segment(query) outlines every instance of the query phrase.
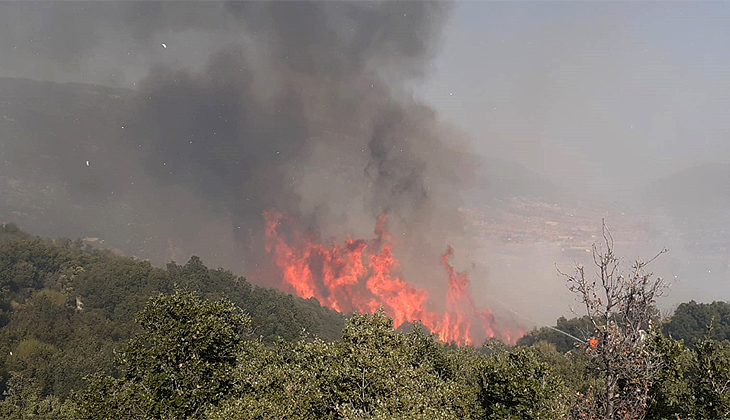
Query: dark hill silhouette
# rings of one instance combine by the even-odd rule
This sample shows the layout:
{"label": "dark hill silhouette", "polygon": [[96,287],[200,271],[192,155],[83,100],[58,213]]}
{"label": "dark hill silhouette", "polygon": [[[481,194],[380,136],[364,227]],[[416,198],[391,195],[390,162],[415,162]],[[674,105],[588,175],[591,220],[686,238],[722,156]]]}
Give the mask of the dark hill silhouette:
{"label": "dark hill silhouette", "polygon": [[654,183],[650,189],[649,196],[654,198],[658,204],[666,208],[675,215],[682,216],[696,216],[703,213],[712,212],[727,208],[730,203],[730,164],[723,164],[712,163],[697,166],[682,170],[673,174]]}

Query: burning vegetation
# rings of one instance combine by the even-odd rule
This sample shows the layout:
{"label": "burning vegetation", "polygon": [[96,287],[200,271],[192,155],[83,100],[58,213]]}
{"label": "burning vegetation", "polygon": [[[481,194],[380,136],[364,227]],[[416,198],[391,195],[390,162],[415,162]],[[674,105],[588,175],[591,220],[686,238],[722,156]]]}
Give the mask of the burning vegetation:
{"label": "burning vegetation", "polygon": [[[278,270],[283,287],[303,298],[315,298],[325,306],[346,313],[353,312],[372,313],[381,307],[392,317],[396,328],[407,322],[414,323],[419,322],[445,342],[455,342],[461,345],[479,344],[487,338],[497,338],[510,343],[522,334],[518,331],[511,331],[499,322],[490,309],[477,309],[469,294],[470,281],[466,272],[458,272],[449,261],[455,250],[449,246],[441,257],[441,263],[445,270],[448,286],[445,302],[435,302],[430,299],[427,290],[416,287],[407,281],[399,272],[400,263],[393,251],[394,239],[387,231],[387,214],[379,216],[374,230],[375,238],[369,240],[348,238],[340,245],[333,240],[330,244],[322,244],[315,238],[296,229],[295,219],[275,210],[264,211],[266,250]],[[434,309],[440,303],[443,310]]]}

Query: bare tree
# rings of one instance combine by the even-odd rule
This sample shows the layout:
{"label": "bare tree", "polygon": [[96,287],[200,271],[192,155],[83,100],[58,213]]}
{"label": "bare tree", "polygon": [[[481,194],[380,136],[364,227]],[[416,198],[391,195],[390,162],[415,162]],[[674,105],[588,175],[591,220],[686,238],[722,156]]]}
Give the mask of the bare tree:
{"label": "bare tree", "polygon": [[598,270],[595,277],[588,277],[584,266],[578,264],[573,275],[559,272],[566,277],[569,290],[577,295],[584,305],[586,313],[592,322],[594,330],[592,336],[584,346],[588,359],[588,368],[595,382],[586,395],[581,395],[581,403],[576,416],[584,418],[619,419],[643,419],[646,413],[647,399],[652,381],[660,367],[658,358],[651,352],[646,339],[659,312],[656,308],[655,299],[660,296],[667,286],[664,280],[645,270],[648,265],[667,250],[663,250],[648,261],[636,260],[625,274],[621,271],[620,260],[614,252],[614,240],[604,221],[602,225],[603,241],[601,245],[593,245],[593,261]]}

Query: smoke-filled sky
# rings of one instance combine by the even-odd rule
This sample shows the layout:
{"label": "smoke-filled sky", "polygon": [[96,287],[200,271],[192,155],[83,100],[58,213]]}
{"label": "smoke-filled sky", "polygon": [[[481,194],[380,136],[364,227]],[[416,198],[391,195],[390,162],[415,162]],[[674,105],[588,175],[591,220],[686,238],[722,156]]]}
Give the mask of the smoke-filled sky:
{"label": "smoke-filled sky", "polygon": [[[477,152],[518,162],[565,184],[605,188],[648,182],[682,169],[707,162],[728,162],[730,151],[726,121],[730,107],[730,9],[725,2],[462,2],[452,5],[452,14],[441,13],[410,41],[417,40],[425,45],[386,45],[382,37],[414,33],[415,19],[390,10],[368,17],[378,24],[391,24],[391,34],[361,32],[358,49],[383,48],[378,54],[389,59],[382,75],[412,89],[441,112],[442,118],[471,134]],[[227,44],[249,44],[248,54],[268,54],[253,46],[258,42],[239,23],[248,14],[235,11],[249,7],[209,2],[169,5],[162,2],[87,3],[67,2],[4,2],[1,21],[0,75],[89,82],[132,87],[147,75],[151,64],[162,63],[178,69],[203,69],[211,52]],[[294,37],[302,31],[317,27],[316,17],[295,13],[278,29],[259,16],[247,23],[258,34],[265,29]],[[429,51],[413,51],[422,62],[394,62],[392,48],[424,48]],[[308,65],[330,66],[302,45],[290,44],[285,46],[308,58]],[[391,9],[408,9],[414,6],[402,5]],[[301,36],[300,42],[318,41]]]}
{"label": "smoke-filled sky", "polygon": [[[475,178],[473,165],[460,157],[467,142],[439,119],[433,107],[414,98],[410,86],[426,80],[429,61],[436,56],[451,5],[431,2],[233,2],[38,2],[2,3],[0,49],[4,75],[116,85],[133,89],[133,93],[111,93],[109,102],[84,110],[81,103],[92,98],[43,95],[43,90],[13,95],[13,88],[6,88],[5,120],[24,141],[9,141],[4,152],[6,165],[35,167],[34,176],[62,180],[84,211],[95,206],[99,213],[113,214],[116,221],[129,219],[128,224],[146,224],[151,240],[170,239],[170,247],[214,257],[225,251],[227,258],[212,258],[215,265],[248,258],[242,269],[252,274],[261,256],[253,243],[261,245],[262,211],[275,208],[297,218],[299,228],[323,238],[372,235],[377,216],[387,212],[389,228],[399,239],[404,270],[415,274],[443,270],[438,258],[448,244],[460,244],[462,234],[458,211],[463,191]],[[23,109],[39,102],[57,118],[44,124],[36,110]],[[90,131],[90,124],[109,119],[112,132]],[[100,226],[96,236],[109,237]],[[82,129],[65,126],[78,121]],[[91,228],[104,223],[87,220]]]}
{"label": "smoke-filled sky", "polygon": [[441,110],[443,117],[473,134],[476,149],[485,154],[498,154],[544,173],[567,185],[584,178],[586,185],[612,190],[619,184],[634,186],[703,162],[730,162],[730,126],[726,123],[730,114],[730,6],[725,2],[475,2],[459,3],[446,29],[443,51],[433,63],[433,76],[424,87],[424,96]]}
{"label": "smoke-filled sky", "polygon": [[[709,164],[730,164],[730,9],[723,3],[656,2],[0,2],[0,77],[91,83],[126,90],[51,93],[50,87],[22,89],[5,80],[5,98],[0,104],[6,138],[0,139],[1,169],[10,177],[26,176],[38,185],[59,182],[65,214],[55,220],[58,227],[47,232],[106,237],[123,244],[122,236],[141,235],[150,248],[167,249],[166,257],[182,258],[194,252],[208,261],[252,274],[261,252],[251,248],[261,241],[262,211],[274,207],[298,218],[301,229],[323,238],[372,237],[375,218],[387,212],[392,233],[397,237],[403,272],[431,288],[435,271],[442,275],[438,257],[448,243],[456,248],[456,263],[466,267],[472,261],[482,295],[514,305],[524,299],[524,288],[536,292],[543,304],[528,300],[519,308],[534,317],[564,313],[565,289],[555,277],[553,248],[528,249],[513,261],[513,256],[479,260],[485,249],[495,254],[501,250],[475,243],[457,212],[477,191],[489,195],[498,178],[507,180],[500,191],[518,190],[519,179],[507,175],[533,173],[540,181],[552,182],[573,198],[613,204],[620,199],[636,199],[655,183],[686,168]],[[707,295],[727,281],[730,259],[722,260],[723,274],[687,288],[682,298],[693,297],[690,291],[710,290]],[[715,167],[720,176],[710,176],[708,189],[724,196],[730,191],[727,166]],[[682,207],[683,196],[676,197],[672,185],[685,185],[685,190],[698,189],[685,177],[656,194]],[[501,159],[489,177],[469,155]],[[672,231],[678,222],[657,211],[653,228]],[[676,258],[686,259],[683,236]],[[124,228],[112,228],[102,213]],[[639,247],[645,256],[655,250]]]}

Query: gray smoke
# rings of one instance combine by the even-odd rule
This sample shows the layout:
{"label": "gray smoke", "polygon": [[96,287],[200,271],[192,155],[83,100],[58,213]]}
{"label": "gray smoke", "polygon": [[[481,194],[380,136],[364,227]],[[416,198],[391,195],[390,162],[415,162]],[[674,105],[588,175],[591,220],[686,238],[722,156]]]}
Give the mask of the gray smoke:
{"label": "gray smoke", "polygon": [[[464,244],[458,214],[462,189],[473,180],[474,168],[459,157],[459,135],[441,123],[431,108],[415,100],[409,90],[426,76],[429,61],[437,51],[442,26],[449,13],[447,4],[427,2],[175,2],[13,3],[0,5],[0,22],[13,37],[0,40],[0,55],[13,62],[4,73],[28,69],[28,63],[43,63],[53,71],[29,74],[34,77],[61,81],[80,80],[133,87],[133,91],[103,91],[99,95],[117,100],[98,104],[115,109],[102,111],[94,105],[64,111],[63,120],[80,117],[111,119],[112,133],[99,128],[92,139],[75,132],[57,140],[40,172],[59,179],[80,208],[94,207],[116,220],[126,220],[132,231],[135,224],[156,251],[165,247],[167,257],[183,258],[193,252],[236,269],[260,231],[263,211],[273,207],[299,218],[302,227],[324,238],[350,235],[371,237],[376,216],[387,211],[391,228],[415,276],[442,277],[437,258],[447,242]],[[103,221],[84,220],[96,225],[95,236],[110,234]],[[36,148],[48,147],[52,142],[37,140]],[[34,148],[23,147],[30,163]]]}

